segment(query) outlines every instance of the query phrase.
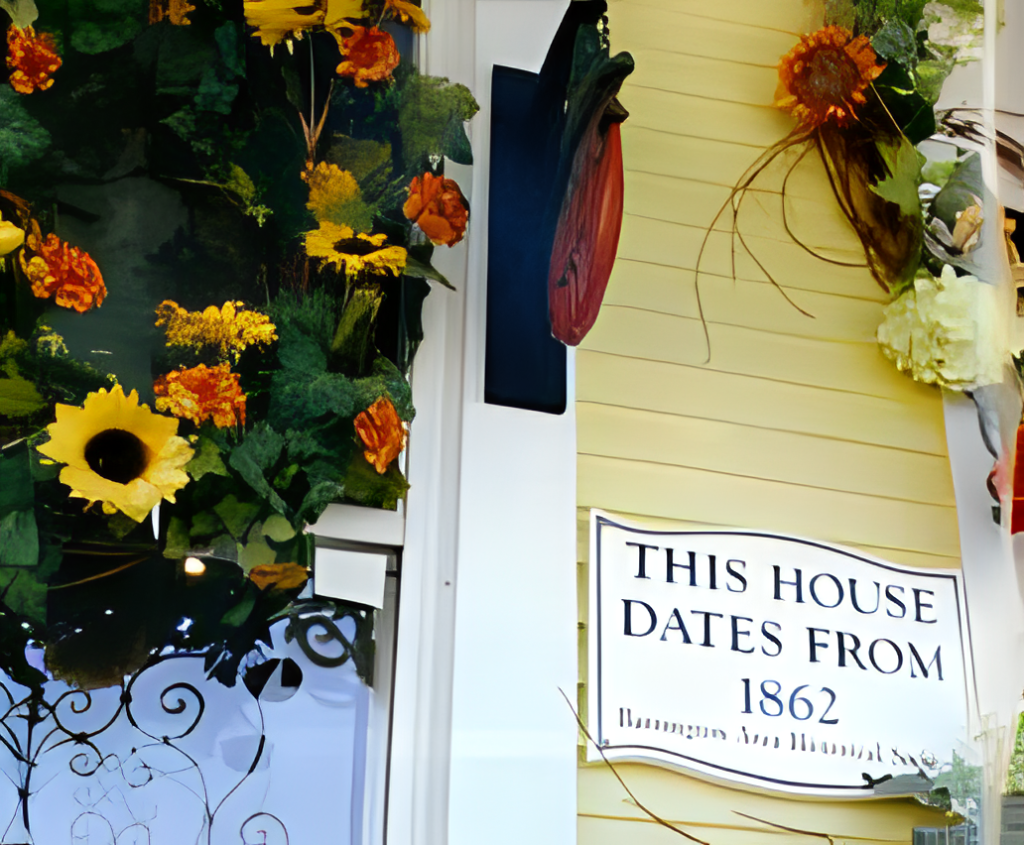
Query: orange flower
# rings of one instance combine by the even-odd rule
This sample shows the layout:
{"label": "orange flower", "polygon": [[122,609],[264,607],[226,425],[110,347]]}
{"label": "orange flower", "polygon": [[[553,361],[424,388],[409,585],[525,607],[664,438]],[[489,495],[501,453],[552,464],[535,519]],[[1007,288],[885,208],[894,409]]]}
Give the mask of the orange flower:
{"label": "orange flower", "polygon": [[62,61],[56,51],[56,45],[53,35],[48,33],[36,34],[32,25],[22,29],[12,23],[7,32],[8,51],[7,65],[13,72],[9,78],[10,85],[20,94],[29,94],[36,90],[47,90],[55,83],[50,76],[60,68]]}
{"label": "orange flower", "polygon": [[193,368],[175,370],[157,379],[154,385],[157,410],[190,420],[198,425],[211,418],[219,429],[245,423],[246,395],[241,391],[238,374],[231,372],[228,363],[209,368],[201,364]]}
{"label": "orange flower", "polygon": [[791,113],[799,122],[801,129],[812,130],[831,120],[841,127],[856,119],[855,107],[866,103],[865,90],[885,69],[885,64],[877,64],[877,56],[866,35],[854,37],[849,30],[831,24],[801,39],[800,43],[781,59],[779,66],[779,82],[775,105]]}
{"label": "orange flower", "polygon": [[351,25],[352,34],[346,37],[339,31],[333,31],[344,59],[336,69],[339,76],[353,78],[356,87],[366,88],[370,82],[388,79],[399,63],[400,57],[392,36],[376,27],[367,28],[356,25]]}
{"label": "orange flower", "polygon": [[358,415],[354,422],[357,433],[367,448],[363,455],[379,474],[383,474],[391,463],[405,447],[406,434],[404,426],[390,400],[382,396],[366,410]]}
{"label": "orange flower", "polygon": [[469,212],[468,203],[455,180],[436,176],[428,172],[421,177],[414,177],[409,187],[410,194],[403,208],[405,216],[416,223],[435,245],[445,244],[451,247],[463,238],[467,225]]}
{"label": "orange flower", "polygon": [[[33,220],[33,227],[26,239],[26,250],[22,251],[19,259],[22,270],[30,281],[33,294],[40,299],[55,296],[55,303],[61,307],[72,308],[80,313],[102,305],[107,292],[101,272],[89,254],[61,240],[52,232],[43,242],[37,224]],[[31,258],[27,258],[28,253],[34,253]]]}

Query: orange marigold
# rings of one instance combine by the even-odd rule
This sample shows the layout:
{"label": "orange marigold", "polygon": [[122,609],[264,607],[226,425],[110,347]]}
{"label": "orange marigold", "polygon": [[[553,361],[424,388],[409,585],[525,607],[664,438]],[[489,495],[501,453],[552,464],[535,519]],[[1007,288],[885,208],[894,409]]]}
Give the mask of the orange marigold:
{"label": "orange marigold", "polygon": [[356,87],[367,87],[370,81],[378,81],[390,78],[392,71],[398,66],[400,58],[395,42],[390,34],[379,30],[376,26],[368,28],[356,25],[345,28],[352,31],[350,35],[344,36],[341,31],[332,31],[338,42],[344,60],[337,67],[338,76],[353,78]]}
{"label": "orange marigold", "polygon": [[391,463],[405,447],[406,430],[391,401],[385,397],[381,397],[366,410],[358,415],[354,422],[355,428],[366,448],[363,455],[379,474],[383,474]]}
{"label": "orange marigold", "polygon": [[40,299],[54,296],[56,304],[82,313],[102,305],[107,292],[101,272],[89,254],[76,247],[71,246],[52,233],[43,241],[38,231],[38,224],[33,224],[33,230],[26,238],[26,249],[21,252],[19,259],[22,270],[31,283],[33,294]]}
{"label": "orange marigold", "polygon": [[801,38],[801,42],[782,58],[779,65],[779,84],[774,105],[791,113],[799,122],[801,129],[812,130],[831,120],[841,127],[856,119],[855,107],[866,103],[865,90],[882,73],[886,65],[877,63],[877,56],[866,36],[853,36],[852,32],[840,26],[830,25]]}
{"label": "orange marigold", "polygon": [[246,396],[240,388],[239,375],[231,372],[227,363],[210,368],[202,364],[192,368],[175,370],[157,379],[154,384],[155,404],[157,410],[190,420],[197,425],[211,418],[219,429],[245,423]]}
{"label": "orange marigold", "polygon": [[427,172],[421,177],[414,177],[409,187],[409,196],[403,207],[405,216],[416,223],[435,245],[445,244],[451,247],[463,238],[468,221],[469,212],[468,203],[457,183],[453,180]]}
{"label": "orange marigold", "polygon": [[61,67],[62,61],[56,50],[56,45],[53,35],[49,33],[36,34],[32,26],[21,28],[13,24],[7,30],[8,53],[7,58],[7,65],[13,72],[9,78],[10,85],[20,94],[29,94],[36,90],[46,90],[54,84],[51,75]]}

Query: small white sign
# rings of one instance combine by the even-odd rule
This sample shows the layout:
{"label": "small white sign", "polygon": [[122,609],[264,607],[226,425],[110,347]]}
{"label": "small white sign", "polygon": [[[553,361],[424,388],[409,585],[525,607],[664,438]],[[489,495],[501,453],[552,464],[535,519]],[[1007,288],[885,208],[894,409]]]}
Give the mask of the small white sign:
{"label": "small white sign", "polygon": [[[970,661],[961,582],[957,572],[908,568],[810,540],[756,532],[647,530],[592,510],[590,552],[589,729],[608,758],[643,760],[678,766],[730,781],[801,794],[866,795],[895,790],[921,773],[932,776],[967,735]],[[590,746],[587,759],[601,759]]]}

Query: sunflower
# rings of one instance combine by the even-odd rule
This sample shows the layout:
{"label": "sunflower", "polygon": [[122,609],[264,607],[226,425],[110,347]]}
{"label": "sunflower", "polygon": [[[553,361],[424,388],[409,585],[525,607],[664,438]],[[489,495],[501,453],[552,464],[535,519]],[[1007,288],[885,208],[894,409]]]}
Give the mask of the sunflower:
{"label": "sunflower", "polygon": [[47,427],[51,440],[37,450],[45,456],[66,465],[60,473],[60,481],[71,488],[70,496],[88,500],[89,504],[102,501],[103,511],[111,515],[118,510],[140,523],[162,499],[175,502],[174,493],[186,485],[190,479],[183,469],[193,455],[193,450],[183,438],[176,436],[179,420],[150,412],[148,405],[139,405],[136,390],[125,396],[121,385],[89,393],[82,408],[61,404],[56,404],[56,421]]}
{"label": "sunflower", "polygon": [[253,35],[260,38],[261,42],[272,49],[282,41],[292,50],[292,39],[300,40],[305,31],[328,29],[345,24],[345,19],[362,19],[365,15],[362,0],[314,0],[310,2],[297,2],[293,0],[244,0],[244,11],[247,23],[256,28]]}
{"label": "sunflower", "polygon": [[885,68],[885,64],[877,64],[877,56],[866,35],[854,37],[850,31],[840,26],[830,25],[802,37],[799,43],[781,59],[779,66],[779,84],[774,105],[791,113],[799,122],[801,129],[812,130],[831,120],[842,127],[857,119],[854,108],[867,102],[864,92]]}
{"label": "sunflower", "polygon": [[325,221],[321,223],[319,229],[306,233],[306,251],[309,256],[333,265],[338,272],[344,270],[346,276],[351,277],[363,271],[383,275],[389,274],[399,276],[406,266],[407,252],[403,247],[385,245],[386,235],[382,234],[373,235],[363,234],[356,235],[350,227]]}

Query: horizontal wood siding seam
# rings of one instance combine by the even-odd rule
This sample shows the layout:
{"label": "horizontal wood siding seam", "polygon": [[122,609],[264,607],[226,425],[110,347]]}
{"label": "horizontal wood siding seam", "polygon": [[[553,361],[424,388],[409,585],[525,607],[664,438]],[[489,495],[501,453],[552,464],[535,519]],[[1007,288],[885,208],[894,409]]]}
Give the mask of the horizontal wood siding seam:
{"label": "horizontal wood siding seam", "polygon": [[695,365],[660,362],[586,349],[577,352],[577,401],[603,403],[680,415],[695,414],[710,419],[737,422],[751,420],[751,408],[756,408],[758,425],[913,450],[931,454],[947,454],[944,425],[941,416],[935,415],[933,391],[910,381],[914,389],[897,398],[867,396],[827,387],[797,385],[755,376],[714,371]]}
{"label": "horizontal wood siding seam", "polygon": [[[750,279],[706,272],[702,269],[699,275],[701,304],[714,309],[716,296],[743,314],[742,306],[758,296],[757,309],[770,305],[772,311],[762,316],[762,322],[780,322],[803,326],[811,332],[822,322],[840,326],[845,313],[854,318],[851,322],[864,325],[859,336],[874,338],[875,331],[866,331],[868,317],[880,319],[885,302],[871,291],[866,294],[853,295],[830,287],[816,280],[791,279],[774,284],[766,279]],[[694,269],[660,264],[640,259],[621,257],[614,262],[605,302],[627,303],[665,312],[698,316],[696,276]],[[803,314],[787,300],[796,300],[811,316]]]}
{"label": "horizontal wood siding seam", "polygon": [[[949,474],[947,458],[884,447],[728,422],[617,407],[580,403],[577,408],[578,453],[712,470],[824,489],[841,490],[884,498],[956,507],[952,491],[944,486]],[[628,439],[621,436],[623,429],[632,433]]]}
{"label": "horizontal wood siding seam", "polygon": [[827,486],[748,472],[740,472],[723,469],[721,463],[713,468],[693,463],[679,463],[649,458],[639,458],[633,455],[618,455],[605,452],[590,452],[579,450],[577,454],[581,458],[589,458],[620,462],[625,464],[669,469],[691,470],[725,477],[779,485],[783,488],[799,488],[803,490],[841,493],[894,503],[930,506],[951,509],[951,517],[955,518],[955,500],[949,500],[944,497],[941,501],[886,495],[856,490],[848,486]]}
{"label": "horizontal wood siding seam", "polygon": [[731,513],[742,514],[743,521],[751,527],[825,539],[840,538],[877,546],[890,546],[918,552],[952,556],[960,552],[955,508],[887,499],[700,470],[609,458],[580,455],[577,464],[577,502],[582,506],[643,513],[664,518],[714,522]]}

